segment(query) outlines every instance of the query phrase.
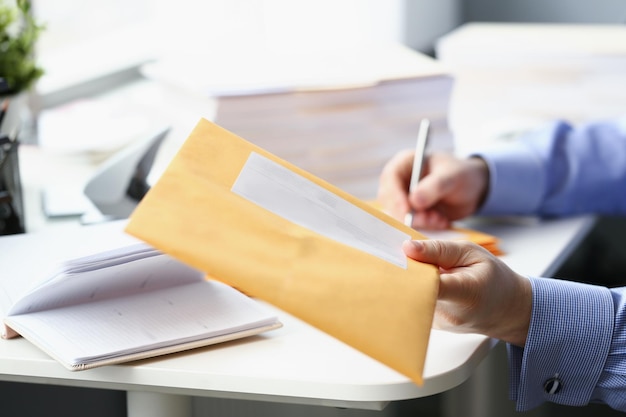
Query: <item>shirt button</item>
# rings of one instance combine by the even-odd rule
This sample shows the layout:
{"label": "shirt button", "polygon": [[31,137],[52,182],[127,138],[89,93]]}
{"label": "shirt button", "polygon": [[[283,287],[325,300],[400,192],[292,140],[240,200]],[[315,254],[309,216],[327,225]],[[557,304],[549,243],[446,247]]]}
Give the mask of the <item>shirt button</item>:
{"label": "shirt button", "polygon": [[562,381],[556,376],[545,381],[544,386],[543,384],[544,392],[547,394],[556,394],[560,392],[562,388]]}

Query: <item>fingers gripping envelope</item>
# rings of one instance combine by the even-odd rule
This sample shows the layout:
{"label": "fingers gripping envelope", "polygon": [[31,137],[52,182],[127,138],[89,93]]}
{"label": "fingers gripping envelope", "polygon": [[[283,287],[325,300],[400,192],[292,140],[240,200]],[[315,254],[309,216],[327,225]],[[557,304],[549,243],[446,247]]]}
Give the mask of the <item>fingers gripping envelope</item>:
{"label": "fingers gripping envelope", "polygon": [[403,374],[421,386],[425,359],[438,289],[438,272],[435,267],[408,259],[400,249],[404,240],[424,238],[418,232],[332,185],[208,121],[201,120],[131,216],[126,231],[189,265],[204,271],[208,276],[229,284],[250,295],[268,302],[322,330]]}

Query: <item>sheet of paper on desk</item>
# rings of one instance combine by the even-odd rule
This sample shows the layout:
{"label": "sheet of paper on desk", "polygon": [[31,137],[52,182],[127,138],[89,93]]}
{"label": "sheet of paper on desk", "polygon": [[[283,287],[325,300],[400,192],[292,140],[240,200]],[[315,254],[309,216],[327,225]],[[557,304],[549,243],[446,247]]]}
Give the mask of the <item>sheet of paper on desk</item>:
{"label": "sheet of paper on desk", "polygon": [[[420,384],[438,289],[438,271],[432,266],[405,259],[400,262],[401,243],[408,238],[424,238],[420,234],[355,197],[206,120],[201,120],[158,181],[153,186],[132,215],[126,229],[132,235],[196,268],[249,294],[269,302],[309,323],[404,374]],[[254,197],[238,195],[242,184],[248,184],[255,175],[265,176]],[[273,186],[270,199],[276,200],[270,210],[254,201],[269,185]],[[265,166],[265,170],[248,172],[258,162]],[[384,237],[384,243],[374,241],[373,236]],[[278,172],[280,179],[267,177]]]}
{"label": "sheet of paper on desk", "polygon": [[444,230],[420,230],[420,232],[430,239],[449,240],[468,240],[481,246],[496,256],[504,255],[504,253],[500,247],[498,238],[494,236],[477,230],[455,226],[450,229]]}

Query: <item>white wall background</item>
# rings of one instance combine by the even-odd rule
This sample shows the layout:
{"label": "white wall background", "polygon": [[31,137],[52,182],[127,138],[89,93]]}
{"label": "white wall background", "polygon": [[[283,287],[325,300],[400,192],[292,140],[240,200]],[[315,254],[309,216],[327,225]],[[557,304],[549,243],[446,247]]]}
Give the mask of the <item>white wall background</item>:
{"label": "white wall background", "polygon": [[159,0],[157,12],[158,27],[172,27],[173,32],[164,31],[158,34],[158,47],[165,53],[200,53],[216,49],[240,49],[256,48],[283,49],[338,48],[368,42],[399,41],[402,37],[403,0],[295,0],[217,0],[210,1],[178,0],[174,9],[170,1]]}

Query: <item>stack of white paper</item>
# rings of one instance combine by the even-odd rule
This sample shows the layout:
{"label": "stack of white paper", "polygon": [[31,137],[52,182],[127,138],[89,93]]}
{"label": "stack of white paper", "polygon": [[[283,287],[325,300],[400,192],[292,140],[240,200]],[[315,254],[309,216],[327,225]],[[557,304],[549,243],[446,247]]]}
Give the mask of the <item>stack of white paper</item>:
{"label": "stack of white paper", "polygon": [[498,138],[510,137],[517,131],[525,130],[555,119],[564,119],[577,123],[602,118],[618,117],[626,113],[626,39],[625,25],[486,23],[469,23],[440,38],[436,46],[436,57],[453,72],[456,82],[450,114],[450,122],[457,148],[471,148]]}
{"label": "stack of white paper", "polygon": [[299,51],[276,53],[263,52],[227,57],[206,57],[202,64],[186,59],[163,61],[143,69],[148,76],[187,91],[200,92],[217,100],[216,123],[284,159],[363,199],[373,199],[376,194],[378,178],[385,162],[399,150],[414,147],[420,120],[428,117],[431,121],[431,150],[453,150],[453,145],[447,122],[449,100],[454,79],[433,59],[398,44],[347,50],[319,52]]}

